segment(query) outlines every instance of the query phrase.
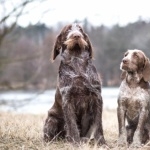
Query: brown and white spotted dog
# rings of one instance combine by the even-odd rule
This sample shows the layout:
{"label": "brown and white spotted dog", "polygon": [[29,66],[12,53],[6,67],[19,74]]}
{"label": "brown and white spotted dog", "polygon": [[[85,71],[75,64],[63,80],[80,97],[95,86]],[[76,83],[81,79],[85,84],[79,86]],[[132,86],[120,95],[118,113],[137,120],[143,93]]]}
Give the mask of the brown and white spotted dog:
{"label": "brown and white spotted dog", "polygon": [[[117,108],[118,114],[119,136],[118,145],[120,146],[124,146],[130,144],[130,147],[139,147],[147,141],[150,137],[150,83],[149,85],[150,77],[150,62],[148,58],[146,56],[143,51],[134,49],[136,50],[129,50],[125,53],[121,63],[120,66],[121,71],[122,69],[122,81],[118,98],[118,110]],[[127,120],[127,126],[124,125]]]}
{"label": "brown and white spotted dog", "polygon": [[103,104],[101,94],[101,80],[94,65],[93,66],[92,59],[93,51],[91,43],[87,34],[83,31],[82,27],[77,24],[73,24],[69,25],[66,25],[62,30],[58,36],[56,40],[52,54],[52,60],[54,60],[58,54],[61,54],[61,60],[58,73],[58,82],[55,97],[55,101],[53,105],[50,109],[44,126],[44,141],[50,141],[53,139],[61,137],[62,138],[66,137],[67,141],[72,142],[78,143],[84,139],[89,139],[93,138],[97,144],[105,144],[105,140],[103,135],[102,118],[102,110]]}

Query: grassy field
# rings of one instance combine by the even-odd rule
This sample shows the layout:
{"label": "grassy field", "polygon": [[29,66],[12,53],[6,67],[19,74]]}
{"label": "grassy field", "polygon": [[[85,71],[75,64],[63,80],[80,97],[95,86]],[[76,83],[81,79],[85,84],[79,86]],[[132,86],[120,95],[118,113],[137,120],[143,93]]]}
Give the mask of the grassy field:
{"label": "grassy field", "polygon": [[[73,145],[66,143],[62,141],[45,144],[42,140],[42,136],[43,136],[42,130],[45,118],[46,118],[46,114],[44,115],[23,114],[19,114],[9,113],[0,112],[0,150],[94,150],[109,149],[118,150],[117,146],[118,128],[116,112],[115,110],[104,110],[103,113],[103,121],[104,135],[107,142],[109,148],[107,148],[92,146],[85,144],[78,147],[74,147]],[[144,150],[150,150],[150,148],[146,145],[141,149]],[[122,148],[125,149],[127,148]]]}

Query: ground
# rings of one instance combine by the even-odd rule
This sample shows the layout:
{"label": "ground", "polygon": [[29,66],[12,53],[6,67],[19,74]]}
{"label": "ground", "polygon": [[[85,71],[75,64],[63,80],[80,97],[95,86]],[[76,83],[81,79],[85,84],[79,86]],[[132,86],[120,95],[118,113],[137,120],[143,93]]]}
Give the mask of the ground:
{"label": "ground", "polygon": [[[0,112],[0,150],[101,150],[105,149],[120,150],[117,146],[118,131],[118,127],[116,110],[106,110],[106,108],[103,112],[103,124],[104,134],[108,147],[106,148],[102,147],[92,146],[85,144],[86,145],[81,145],[78,147],[73,147],[75,146],[69,144],[62,141],[56,142],[52,142],[47,144],[43,142],[42,138],[43,134],[42,131],[44,122],[47,114],[41,115],[26,114],[22,114],[8,113]],[[139,150],[150,150],[149,142],[147,145],[146,145],[142,148]],[[128,149],[126,148],[122,148],[123,150]]]}

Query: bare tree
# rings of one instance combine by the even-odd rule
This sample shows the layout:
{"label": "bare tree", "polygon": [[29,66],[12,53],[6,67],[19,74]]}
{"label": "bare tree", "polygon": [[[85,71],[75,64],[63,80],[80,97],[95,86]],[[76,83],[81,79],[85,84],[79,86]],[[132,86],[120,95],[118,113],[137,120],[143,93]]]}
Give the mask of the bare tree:
{"label": "bare tree", "polygon": [[[16,25],[19,17],[22,15],[23,15],[23,11],[28,4],[34,1],[35,0],[25,0],[18,3],[17,2],[15,6],[14,3],[10,0],[9,1],[1,0],[0,3],[0,7],[2,11],[1,13],[0,24],[0,47],[2,43],[2,42],[6,35],[12,31]],[[10,10],[10,12],[7,7],[10,7],[10,3],[12,7]]]}
{"label": "bare tree", "polygon": [[[30,11],[34,9],[47,0],[19,0],[15,1],[11,0],[4,1],[6,0],[0,0],[0,71],[7,65],[13,63],[31,60],[34,59],[41,57],[41,52],[39,51],[33,55],[32,56],[30,55],[26,56],[22,55],[21,57],[13,57],[13,59],[9,59],[8,57],[3,57],[3,54],[7,44],[7,47],[9,43],[5,41],[6,37],[14,30],[18,22],[19,18],[20,18],[24,15],[30,15]],[[48,10],[42,10],[41,14],[41,18],[39,15],[39,20],[41,19],[46,12],[48,12]],[[30,5],[32,5],[32,7],[27,7]],[[4,45],[3,47],[1,46]],[[38,5],[37,3],[38,1]]]}
{"label": "bare tree", "polygon": [[[27,73],[29,69],[30,73],[32,70],[32,75],[28,77],[28,76],[24,74],[24,78],[28,78],[25,81],[20,84],[16,84],[16,86],[12,86],[7,80],[3,80],[1,77],[0,85],[5,86],[6,86],[6,89],[16,90],[17,89],[21,89],[28,85],[35,80],[41,71],[42,66],[43,68],[43,63],[41,58],[43,57],[43,51],[40,50],[41,45],[39,46],[38,46],[30,40],[25,40],[22,42],[23,46],[21,45],[21,48],[16,47],[17,45],[21,44],[21,39],[17,41],[19,42],[18,43],[8,42],[10,34],[11,33],[15,30],[18,24],[18,20],[24,15],[30,15],[31,9],[32,11],[37,7],[39,7],[41,3],[42,3],[48,0],[6,0],[0,0],[0,78],[4,71],[4,69],[6,73],[5,78],[7,78],[7,74],[9,77],[10,71],[12,74],[12,66],[15,66],[13,70],[13,74],[16,73],[17,75],[22,73],[23,69],[27,71]],[[37,20],[37,24],[40,20],[49,10],[42,10],[41,12],[41,16],[39,16],[39,20]],[[13,52],[18,50],[17,49],[17,48],[22,50],[22,52],[15,52],[17,53],[11,55],[13,47],[15,47]],[[37,93],[37,95],[45,90],[47,85],[45,83],[45,86],[41,91]],[[17,68],[18,66],[24,66],[18,72]],[[4,52],[7,57],[2,57]],[[31,100],[34,98],[30,97],[27,101]],[[40,64],[35,67],[34,65],[38,63],[38,64]],[[11,37],[13,41],[14,40],[14,36],[13,38]],[[7,53],[6,51],[7,48]],[[12,58],[10,57],[13,56]],[[0,102],[1,104],[1,99]]]}
{"label": "bare tree", "polygon": [[[3,41],[6,36],[7,35],[14,29],[17,24],[19,18],[26,14],[30,15],[31,10],[33,10],[37,7],[41,5],[41,3],[43,3],[47,1],[48,0],[19,0],[15,1],[11,0],[0,0],[0,46],[1,46]],[[45,14],[49,11],[50,11],[50,9],[46,10],[46,7],[44,11],[43,9],[41,12],[41,16],[39,16],[39,20],[36,22],[40,21]],[[27,9],[26,9],[28,5],[34,4],[35,2],[35,5],[31,5],[33,6]],[[37,3],[38,1],[38,5]]]}

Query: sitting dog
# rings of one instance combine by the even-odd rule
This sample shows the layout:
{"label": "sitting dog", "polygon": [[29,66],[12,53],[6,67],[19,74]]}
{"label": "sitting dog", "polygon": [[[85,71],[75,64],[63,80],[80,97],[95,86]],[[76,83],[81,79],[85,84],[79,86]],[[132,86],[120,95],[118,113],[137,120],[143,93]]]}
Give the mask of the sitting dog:
{"label": "sitting dog", "polygon": [[[119,132],[119,136],[118,145],[120,146],[124,146],[127,144],[131,144],[130,147],[139,147],[144,143],[150,138],[150,83],[149,85],[150,77],[150,62],[148,58],[146,56],[143,51],[139,50],[128,50],[124,55],[124,57],[120,65],[120,69],[122,70],[122,76],[121,74],[122,81],[118,98],[118,107],[117,111],[118,117]],[[125,128],[125,121],[127,120],[128,125]]]}
{"label": "sitting dog", "polygon": [[44,141],[50,141],[53,139],[66,137],[67,141],[72,142],[78,143],[83,139],[93,139],[98,144],[105,144],[105,140],[103,135],[102,120],[102,110],[103,104],[101,94],[101,80],[99,76],[95,67],[92,62],[92,57],[93,53],[92,46],[87,34],[83,30],[78,24],[73,24],[69,25],[66,25],[58,36],[56,40],[52,54],[52,60],[54,60],[58,54],[61,54],[61,60],[58,73],[58,82],[55,97],[55,101],[51,109],[49,110],[47,118],[45,122],[44,129]]}

